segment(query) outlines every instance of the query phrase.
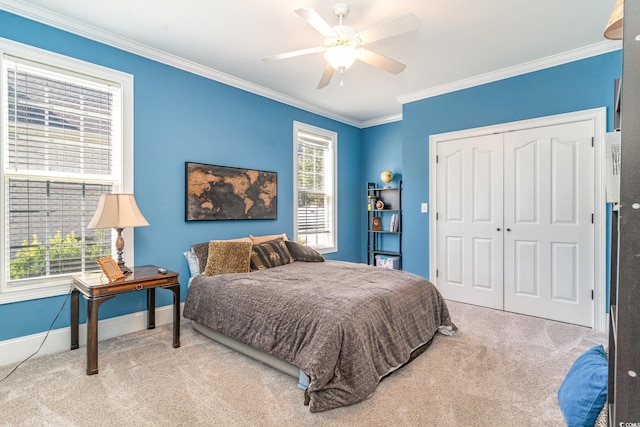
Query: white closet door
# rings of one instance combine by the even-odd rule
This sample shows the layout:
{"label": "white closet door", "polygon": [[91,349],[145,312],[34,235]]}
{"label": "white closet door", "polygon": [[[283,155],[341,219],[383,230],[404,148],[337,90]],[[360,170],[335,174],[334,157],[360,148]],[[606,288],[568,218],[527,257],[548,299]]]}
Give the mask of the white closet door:
{"label": "white closet door", "polygon": [[502,204],[503,182],[503,151],[501,135],[489,135],[440,143],[437,147],[437,195],[438,217],[437,224],[438,277],[436,281],[441,292],[446,299],[503,309],[503,208]]}
{"label": "white closet door", "polygon": [[504,310],[588,326],[593,324],[593,304],[592,300],[594,251],[594,227],[592,220],[594,201],[594,151],[592,147],[593,123],[586,121],[506,133],[504,141]]}

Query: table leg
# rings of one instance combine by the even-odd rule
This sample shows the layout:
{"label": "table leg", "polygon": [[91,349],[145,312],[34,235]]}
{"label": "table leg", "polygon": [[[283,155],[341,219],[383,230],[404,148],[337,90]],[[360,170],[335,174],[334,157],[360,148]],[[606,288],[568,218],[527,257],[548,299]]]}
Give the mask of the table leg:
{"label": "table leg", "polygon": [[71,293],[71,350],[79,349],[79,291],[74,288]]}
{"label": "table leg", "polygon": [[172,291],[173,295],[174,302],[173,307],[173,347],[176,348],[180,347],[180,284],[178,284],[165,288]]}
{"label": "table leg", "polygon": [[86,370],[87,375],[98,374],[98,311],[101,304],[115,296],[114,294],[95,298],[87,298],[87,372]]}
{"label": "table leg", "polygon": [[155,288],[147,288],[147,306],[148,310],[147,323],[147,329],[155,329]]}

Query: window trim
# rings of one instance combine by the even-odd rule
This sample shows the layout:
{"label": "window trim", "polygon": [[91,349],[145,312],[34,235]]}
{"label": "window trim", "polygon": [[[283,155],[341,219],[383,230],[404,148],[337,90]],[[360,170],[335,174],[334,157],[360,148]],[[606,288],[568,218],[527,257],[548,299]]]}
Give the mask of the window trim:
{"label": "window trim", "polygon": [[[116,191],[123,192],[133,192],[133,150],[133,75],[112,69],[3,38],[0,38],[0,66],[6,54],[65,69],[69,69],[88,76],[98,76],[103,79],[113,81],[121,86],[121,99],[122,105],[120,121],[121,125],[120,136],[121,145],[114,147],[114,155],[119,156],[119,160],[113,159],[121,163],[121,174],[119,178],[122,187]],[[3,274],[0,278],[0,304],[10,303],[61,295],[68,293],[72,280],[70,276],[41,279],[35,279],[30,283],[18,288],[7,288],[4,273],[9,271],[9,258],[4,238],[0,242],[0,266]],[[8,214],[8,198],[4,190],[6,184],[3,165],[0,177],[0,186],[3,190],[0,196],[0,228],[3,236],[7,236],[8,226],[7,222]],[[132,227],[124,230],[124,237],[127,244],[127,250],[125,254],[125,262],[129,265],[134,265],[134,235]],[[4,162],[7,155],[8,144],[1,143],[2,152],[0,156],[0,162]],[[0,101],[0,117],[5,117],[5,103]],[[3,132],[0,136],[4,141],[6,136]],[[1,82],[6,82],[6,76],[2,77]]]}
{"label": "window trim", "polygon": [[298,166],[297,162],[298,132],[300,131],[317,134],[331,139],[332,159],[333,164],[332,189],[333,202],[330,211],[332,216],[331,227],[331,232],[333,239],[333,245],[325,247],[313,247],[319,252],[325,254],[338,252],[338,154],[338,136],[337,132],[332,131],[293,120],[293,240],[297,242],[298,234]]}

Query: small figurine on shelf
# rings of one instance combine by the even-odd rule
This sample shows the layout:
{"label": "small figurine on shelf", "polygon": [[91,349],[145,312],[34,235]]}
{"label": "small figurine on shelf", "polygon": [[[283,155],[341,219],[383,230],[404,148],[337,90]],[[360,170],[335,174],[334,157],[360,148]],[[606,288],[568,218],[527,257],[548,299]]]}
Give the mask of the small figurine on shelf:
{"label": "small figurine on shelf", "polygon": [[370,210],[368,211],[375,209],[376,200],[376,196],[374,195],[368,195],[367,210]]}
{"label": "small figurine on shelf", "polygon": [[377,216],[373,216],[375,217],[372,217],[372,228],[370,228],[374,231],[382,231],[382,225],[381,218]]}

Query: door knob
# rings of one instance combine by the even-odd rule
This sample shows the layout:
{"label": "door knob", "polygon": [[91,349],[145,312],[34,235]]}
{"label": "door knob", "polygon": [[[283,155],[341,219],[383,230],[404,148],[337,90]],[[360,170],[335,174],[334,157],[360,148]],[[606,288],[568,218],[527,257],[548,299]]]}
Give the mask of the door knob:
{"label": "door knob", "polygon": [[508,228],[505,230],[509,232],[512,230],[509,228]]}
{"label": "door knob", "polygon": [[501,228],[497,228],[497,231],[501,231]]}

